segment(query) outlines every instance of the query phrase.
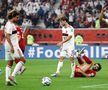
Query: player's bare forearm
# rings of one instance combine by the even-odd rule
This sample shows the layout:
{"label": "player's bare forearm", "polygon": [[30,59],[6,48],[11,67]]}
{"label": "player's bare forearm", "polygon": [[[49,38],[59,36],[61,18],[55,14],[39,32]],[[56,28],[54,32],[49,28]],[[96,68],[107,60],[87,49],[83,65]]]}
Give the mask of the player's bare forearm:
{"label": "player's bare forearm", "polygon": [[91,77],[89,75],[84,72],[85,71],[79,70],[81,71],[77,71],[80,72],[83,76],[87,77]]}
{"label": "player's bare forearm", "polygon": [[62,44],[68,41],[72,38],[72,36],[68,36],[65,40],[60,42],[56,45],[60,46],[64,45]]}
{"label": "player's bare forearm", "polygon": [[63,41],[61,42],[64,43],[68,41],[73,37],[71,35],[69,36]]}

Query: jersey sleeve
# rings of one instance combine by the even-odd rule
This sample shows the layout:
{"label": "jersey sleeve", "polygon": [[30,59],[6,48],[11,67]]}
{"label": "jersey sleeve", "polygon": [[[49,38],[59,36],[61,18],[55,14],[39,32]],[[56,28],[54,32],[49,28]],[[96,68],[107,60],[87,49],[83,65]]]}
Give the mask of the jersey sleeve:
{"label": "jersey sleeve", "polygon": [[12,34],[12,28],[13,30],[12,25],[9,25],[7,24],[5,28],[5,32],[9,34]]}
{"label": "jersey sleeve", "polygon": [[70,36],[74,35],[74,27],[73,29],[72,27],[68,29],[68,34],[69,36],[72,35]]}

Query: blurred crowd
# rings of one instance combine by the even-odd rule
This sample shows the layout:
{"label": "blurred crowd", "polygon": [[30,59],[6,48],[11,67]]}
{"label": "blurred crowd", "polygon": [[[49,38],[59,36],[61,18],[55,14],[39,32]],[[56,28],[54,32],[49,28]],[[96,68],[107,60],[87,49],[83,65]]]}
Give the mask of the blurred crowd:
{"label": "blurred crowd", "polygon": [[[19,25],[24,26],[31,26],[35,28],[59,28],[60,26],[56,19],[59,15],[63,15],[67,16],[68,19],[70,24],[75,28],[106,28],[107,26],[107,25],[103,23],[99,23],[98,18],[99,20],[99,14],[102,8],[103,7],[107,5],[108,1],[108,0],[0,0],[0,26],[1,28],[5,25],[7,14],[10,10],[15,9],[19,11],[21,15],[19,16],[21,17],[18,23]],[[107,18],[108,18],[108,10],[106,10],[105,14],[104,12],[104,17]]]}

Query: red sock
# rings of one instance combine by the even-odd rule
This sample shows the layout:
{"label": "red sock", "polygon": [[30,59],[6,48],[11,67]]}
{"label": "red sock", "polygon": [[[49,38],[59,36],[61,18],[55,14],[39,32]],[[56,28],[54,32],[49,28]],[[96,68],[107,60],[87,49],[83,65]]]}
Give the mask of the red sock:
{"label": "red sock", "polygon": [[81,65],[82,64],[84,64],[84,62],[80,57],[76,58],[78,59],[78,63]]}
{"label": "red sock", "polygon": [[92,62],[88,57],[84,55],[85,56],[82,56],[86,62],[86,63],[91,64]]}
{"label": "red sock", "polygon": [[21,60],[19,58],[15,58],[15,62],[16,64]]}

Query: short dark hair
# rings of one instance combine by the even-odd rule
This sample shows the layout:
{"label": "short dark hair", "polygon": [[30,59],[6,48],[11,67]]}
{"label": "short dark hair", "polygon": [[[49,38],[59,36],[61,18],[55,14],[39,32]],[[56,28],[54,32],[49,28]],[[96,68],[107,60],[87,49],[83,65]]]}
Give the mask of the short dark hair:
{"label": "short dark hair", "polygon": [[99,71],[103,68],[102,67],[100,63],[95,63],[94,65],[98,64],[99,68],[96,70],[94,71]]}
{"label": "short dark hair", "polygon": [[17,11],[13,10],[9,12],[7,16],[8,19],[11,19],[19,15],[19,13]]}

